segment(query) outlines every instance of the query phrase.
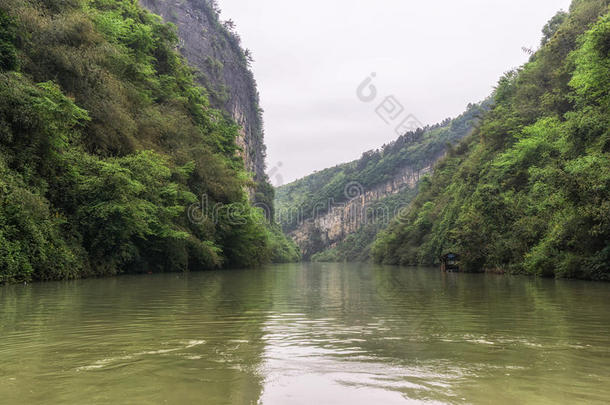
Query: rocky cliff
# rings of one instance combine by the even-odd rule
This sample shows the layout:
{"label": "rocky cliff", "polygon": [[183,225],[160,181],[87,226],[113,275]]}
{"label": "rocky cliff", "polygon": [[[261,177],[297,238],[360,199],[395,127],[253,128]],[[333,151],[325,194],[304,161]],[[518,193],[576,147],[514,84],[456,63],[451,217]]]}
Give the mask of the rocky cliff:
{"label": "rocky cliff", "polygon": [[221,109],[231,116],[241,128],[241,135],[237,141],[242,150],[241,154],[247,169],[253,173],[255,182],[265,182],[265,150],[261,112],[259,105],[259,98],[255,81],[249,67],[250,52],[241,48],[239,36],[233,32],[232,22],[220,23],[218,7],[215,2],[210,0],[140,0],[141,4],[152,12],[159,15],[166,21],[176,25],[179,38],[179,49],[196,72],[197,81],[208,91],[212,106]]}
{"label": "rocky cliff", "polygon": [[344,203],[336,204],[330,200],[327,213],[315,215],[301,223],[296,229],[288,234],[295,241],[300,248],[304,257],[308,258],[324,250],[334,248],[348,236],[355,233],[364,226],[371,225],[384,228],[403,206],[383,201],[388,197],[396,195],[405,191],[414,189],[421,178],[432,170],[432,164],[423,168],[404,167],[390,180],[367,191],[363,190],[358,184],[349,184],[346,193],[353,193],[357,195]]}

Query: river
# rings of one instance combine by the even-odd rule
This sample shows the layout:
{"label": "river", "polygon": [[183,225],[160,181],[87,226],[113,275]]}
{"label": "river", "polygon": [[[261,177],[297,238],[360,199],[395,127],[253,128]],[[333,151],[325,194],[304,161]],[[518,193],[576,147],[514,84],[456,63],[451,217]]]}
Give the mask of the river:
{"label": "river", "polygon": [[545,404],[604,403],[610,399],[610,284],[491,275],[445,274],[435,269],[390,267],[359,264],[292,264],[253,269],[180,274],[145,275],[0,287],[0,404],[189,404],[396,404],[411,403],[500,404],[525,403]]}

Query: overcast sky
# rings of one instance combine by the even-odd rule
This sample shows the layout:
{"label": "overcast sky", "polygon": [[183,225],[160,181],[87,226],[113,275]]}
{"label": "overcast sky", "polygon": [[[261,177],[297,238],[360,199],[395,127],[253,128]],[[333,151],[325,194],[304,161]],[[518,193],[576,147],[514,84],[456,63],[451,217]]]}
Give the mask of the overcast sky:
{"label": "overcast sky", "polygon": [[[377,148],[396,138],[395,125],[411,114],[425,126],[462,113],[469,102],[478,102],[488,96],[502,73],[524,63],[528,58],[522,47],[538,48],[543,25],[560,9],[569,10],[569,0],[308,0],[219,0],[222,20],[233,19],[244,46],[253,52],[255,60],[253,67],[264,111],[268,171],[273,184],[289,182],[318,170],[358,158],[364,151]],[[376,76],[370,84],[378,91],[374,101],[364,102],[357,97],[358,86],[374,72]],[[394,114],[385,121],[376,113],[377,106],[389,96],[394,96]]]}

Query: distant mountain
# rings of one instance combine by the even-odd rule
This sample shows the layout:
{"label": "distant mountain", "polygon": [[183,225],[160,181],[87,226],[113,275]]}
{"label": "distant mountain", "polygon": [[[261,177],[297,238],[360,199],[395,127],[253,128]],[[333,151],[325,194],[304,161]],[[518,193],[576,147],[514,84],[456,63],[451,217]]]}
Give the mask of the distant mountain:
{"label": "distant mountain", "polygon": [[448,119],[440,124],[418,129],[404,134],[391,143],[377,150],[365,152],[360,159],[315,173],[304,178],[280,187],[276,191],[276,204],[278,220],[284,229],[298,244],[305,259],[335,261],[357,261],[368,260],[368,252],[375,235],[388,224],[400,207],[407,205],[416,193],[418,183],[451,148],[457,142],[472,133],[480,117],[489,106],[489,101],[479,104],[471,104],[465,113],[453,120]]}

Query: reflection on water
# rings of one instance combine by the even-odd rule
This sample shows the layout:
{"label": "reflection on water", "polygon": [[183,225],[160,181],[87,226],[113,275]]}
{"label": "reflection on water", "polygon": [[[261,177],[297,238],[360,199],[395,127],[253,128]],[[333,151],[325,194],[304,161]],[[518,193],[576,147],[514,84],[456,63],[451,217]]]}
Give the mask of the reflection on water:
{"label": "reflection on water", "polygon": [[90,403],[323,404],[466,403],[604,403],[610,396],[610,284],[546,280],[488,275],[443,274],[436,270],[346,264],[302,264],[276,266],[255,270],[122,277],[110,279],[0,287],[0,403]]}

